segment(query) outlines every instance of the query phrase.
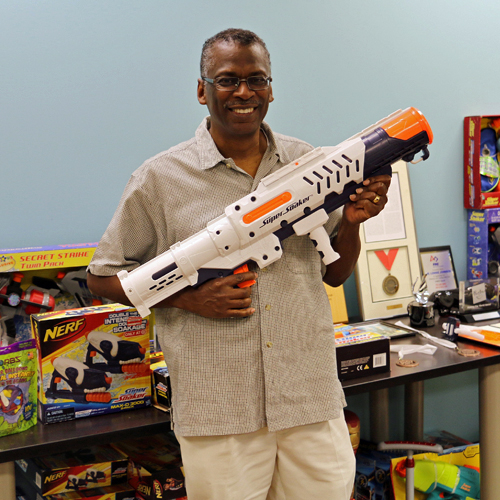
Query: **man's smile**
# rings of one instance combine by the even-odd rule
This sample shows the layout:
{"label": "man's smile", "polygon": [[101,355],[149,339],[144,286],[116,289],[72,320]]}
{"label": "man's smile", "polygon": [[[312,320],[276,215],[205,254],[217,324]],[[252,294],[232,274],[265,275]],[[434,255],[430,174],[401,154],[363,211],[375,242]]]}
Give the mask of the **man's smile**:
{"label": "man's smile", "polygon": [[238,114],[248,114],[253,112],[256,108],[255,108],[251,107],[253,108],[234,108],[230,110]]}

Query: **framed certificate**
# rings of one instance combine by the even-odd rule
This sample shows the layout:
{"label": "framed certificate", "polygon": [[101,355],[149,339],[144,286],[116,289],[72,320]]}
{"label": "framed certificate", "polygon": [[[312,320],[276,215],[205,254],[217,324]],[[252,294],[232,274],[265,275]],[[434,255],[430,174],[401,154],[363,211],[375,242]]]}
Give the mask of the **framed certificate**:
{"label": "framed certificate", "polygon": [[360,309],[363,320],[390,317],[407,314],[407,306],[414,298],[412,291],[413,284],[421,275],[420,256],[417,242],[409,180],[406,162],[400,161],[393,165],[392,179],[388,194],[388,203],[380,214],[362,224],[361,235],[361,251],[356,267],[356,279]]}
{"label": "framed certificate", "polygon": [[420,249],[420,256],[423,273],[426,277],[427,288],[430,294],[439,291],[457,289],[458,285],[452,254],[450,246],[438,246]]}

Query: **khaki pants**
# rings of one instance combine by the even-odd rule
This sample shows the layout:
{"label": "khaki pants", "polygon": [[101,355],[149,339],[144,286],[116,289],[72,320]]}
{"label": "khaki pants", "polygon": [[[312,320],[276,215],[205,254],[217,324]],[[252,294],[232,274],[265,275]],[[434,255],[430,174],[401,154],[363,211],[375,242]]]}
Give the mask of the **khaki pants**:
{"label": "khaki pants", "polygon": [[253,433],[225,436],[189,437],[176,436],[180,443],[186,481],[188,500],[300,500],[316,498],[323,500],[348,500],[352,491],[355,471],[355,459],[346,423],[343,416],[335,420],[297,427],[276,432],[268,432],[267,427]]}

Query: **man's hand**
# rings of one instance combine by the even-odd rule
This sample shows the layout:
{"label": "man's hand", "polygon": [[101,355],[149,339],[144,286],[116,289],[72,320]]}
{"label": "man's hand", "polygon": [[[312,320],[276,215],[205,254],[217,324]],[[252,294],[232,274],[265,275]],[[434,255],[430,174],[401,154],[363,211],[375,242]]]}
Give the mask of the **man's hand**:
{"label": "man's hand", "polygon": [[237,285],[246,281],[258,279],[256,272],[243,272],[245,273],[235,274],[222,278],[213,279],[208,281],[196,288],[189,287],[182,290],[156,305],[155,307],[175,307],[189,311],[207,318],[243,318],[251,315],[256,311],[251,306],[251,287],[239,288]]}
{"label": "man's hand", "polygon": [[363,187],[358,188],[355,194],[350,196],[350,201],[345,205],[343,215],[345,220],[353,225],[357,225],[379,214],[382,210],[387,202],[387,192],[392,178],[388,175],[381,175],[366,179],[363,183]]}

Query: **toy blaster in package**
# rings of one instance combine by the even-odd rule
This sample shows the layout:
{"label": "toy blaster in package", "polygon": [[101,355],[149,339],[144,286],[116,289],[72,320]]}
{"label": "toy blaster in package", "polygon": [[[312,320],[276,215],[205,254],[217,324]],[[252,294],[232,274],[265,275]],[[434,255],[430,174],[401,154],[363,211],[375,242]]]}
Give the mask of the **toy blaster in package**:
{"label": "toy blaster in package", "polygon": [[21,342],[19,342],[0,348],[0,437],[24,431],[35,425],[37,421],[37,391],[36,387],[37,381],[36,346],[34,339]]}
{"label": "toy blaster in package", "polygon": [[129,483],[136,487],[137,498],[145,500],[162,499],[162,500],[181,499],[186,496],[186,492],[179,445],[172,431],[149,438],[139,438],[113,443],[113,446],[129,457]]}
{"label": "toy blaster in package", "polygon": [[169,373],[165,361],[159,361],[151,365],[151,371],[153,395],[153,403],[155,407],[167,412],[171,407],[171,389]]}
{"label": "toy blaster in package", "polygon": [[32,315],[32,325],[38,348],[39,378],[39,418],[44,423],[53,423],[85,417],[151,406],[151,388],[149,358],[149,320],[141,318],[135,309],[117,304],[111,304],[80,309]]}
{"label": "toy blaster in package", "polygon": [[86,278],[86,267],[89,263],[98,243],[85,244],[63,245],[14,249],[0,249],[0,329],[3,344],[32,338],[30,318],[31,314],[84,307],[111,302],[93,295],[87,287]]}
{"label": "toy blaster in package", "polygon": [[500,116],[490,115],[465,117],[464,122],[464,207],[471,209],[480,209],[500,207],[500,171],[499,158],[500,134]]}
{"label": "toy blaster in package", "polygon": [[[16,474],[35,487],[38,493],[44,495],[56,495],[71,492],[80,492],[125,483],[127,479],[127,472],[128,458],[120,452],[109,445],[102,445],[61,454],[38,458],[16,461]],[[81,496],[74,495],[75,499]]]}
{"label": "toy blaster in package", "polygon": [[61,493],[50,495],[41,495],[34,485],[20,474],[16,474],[16,500],[135,500],[135,492],[134,488],[125,483],[101,488],[96,488],[88,490],[76,491]]}
{"label": "toy blaster in package", "polygon": [[[415,500],[439,500],[443,498],[451,500],[480,500],[479,444],[445,450],[442,454],[428,453],[414,455],[414,478]],[[392,459],[391,468],[391,475],[395,500],[402,500],[406,499],[405,484],[406,473],[405,468],[406,457]]]}

